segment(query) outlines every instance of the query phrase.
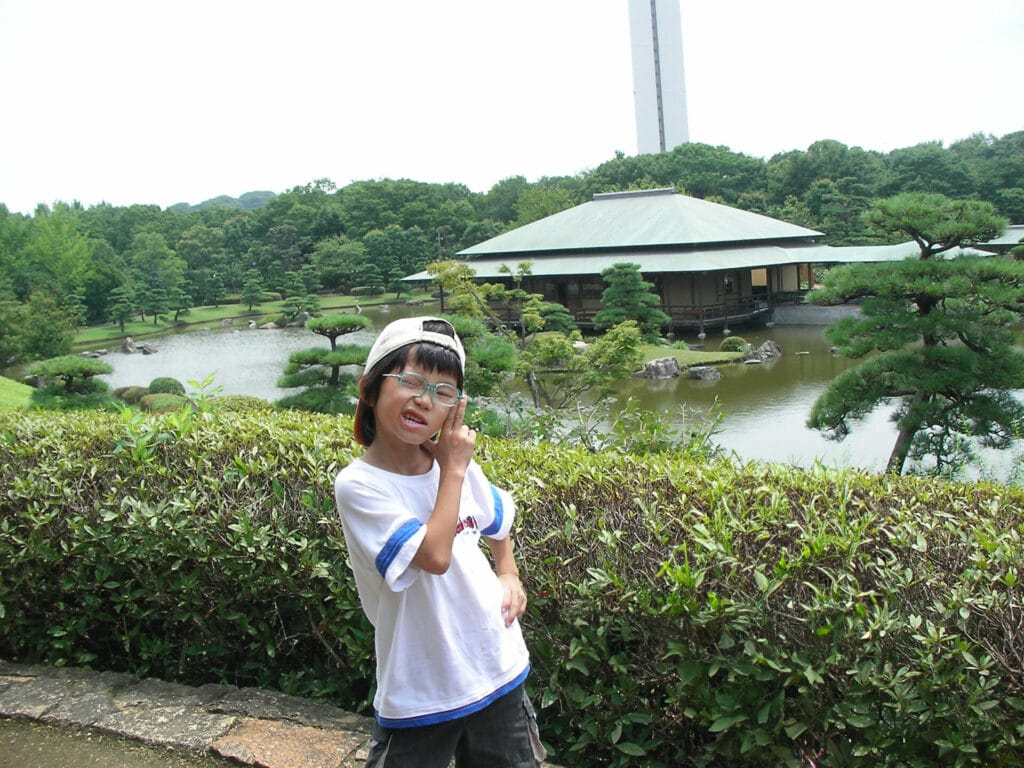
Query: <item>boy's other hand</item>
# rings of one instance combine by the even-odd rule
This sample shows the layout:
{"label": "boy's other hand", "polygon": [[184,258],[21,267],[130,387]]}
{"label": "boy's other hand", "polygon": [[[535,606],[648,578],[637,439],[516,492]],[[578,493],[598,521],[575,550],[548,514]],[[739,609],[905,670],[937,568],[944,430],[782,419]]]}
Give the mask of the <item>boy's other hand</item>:
{"label": "boy's other hand", "polygon": [[506,626],[510,626],[515,620],[522,617],[525,612],[527,603],[527,597],[519,577],[511,573],[497,575],[503,590],[503,596],[501,609]]}

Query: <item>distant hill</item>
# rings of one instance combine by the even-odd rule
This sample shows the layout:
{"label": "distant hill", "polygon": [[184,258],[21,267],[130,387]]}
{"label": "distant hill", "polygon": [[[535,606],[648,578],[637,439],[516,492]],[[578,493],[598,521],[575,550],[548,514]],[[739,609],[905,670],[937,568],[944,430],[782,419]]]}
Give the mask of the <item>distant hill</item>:
{"label": "distant hill", "polygon": [[187,213],[213,207],[226,207],[244,210],[255,210],[260,208],[277,195],[273,192],[267,191],[253,191],[242,194],[239,198],[222,195],[202,202],[194,206],[187,203],[180,203],[170,206],[167,210],[177,213]]}

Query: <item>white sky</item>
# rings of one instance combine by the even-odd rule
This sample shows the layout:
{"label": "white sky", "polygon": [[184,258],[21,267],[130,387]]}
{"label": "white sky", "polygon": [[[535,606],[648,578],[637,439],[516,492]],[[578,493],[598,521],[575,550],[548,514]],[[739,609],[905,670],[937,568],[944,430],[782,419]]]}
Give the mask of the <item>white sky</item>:
{"label": "white sky", "polygon": [[[131,0],[0,0],[0,200],[12,211],[30,213],[40,202],[194,204],[215,196],[258,190],[282,191],[325,177],[342,186],[359,179],[406,178],[429,182],[457,182],[481,193],[503,178],[573,175],[610,160],[616,151],[636,154],[627,0]],[[998,136],[1024,129],[1024,2],[1014,0],[681,0],[690,139],[765,158],[827,138],[883,152],[935,139],[947,144],[979,132]]]}

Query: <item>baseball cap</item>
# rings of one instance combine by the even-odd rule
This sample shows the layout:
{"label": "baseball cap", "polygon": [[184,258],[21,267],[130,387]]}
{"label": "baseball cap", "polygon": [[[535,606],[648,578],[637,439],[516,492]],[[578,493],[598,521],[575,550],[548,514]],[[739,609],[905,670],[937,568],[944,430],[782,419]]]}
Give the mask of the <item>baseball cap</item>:
{"label": "baseball cap", "polygon": [[[435,344],[455,352],[459,359],[461,369],[464,374],[466,358],[464,348],[451,323],[441,318],[428,316],[397,319],[385,327],[375,341],[371,348],[363,370],[368,373],[378,362],[391,353],[409,344],[424,342]],[[430,323],[441,323],[451,329],[451,335],[428,330],[424,326]]]}

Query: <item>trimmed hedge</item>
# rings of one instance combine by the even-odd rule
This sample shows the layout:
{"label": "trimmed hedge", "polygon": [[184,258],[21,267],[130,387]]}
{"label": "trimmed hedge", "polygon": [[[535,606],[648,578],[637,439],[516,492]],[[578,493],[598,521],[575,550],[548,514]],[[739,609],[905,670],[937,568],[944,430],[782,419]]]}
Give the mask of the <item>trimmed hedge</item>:
{"label": "trimmed hedge", "polygon": [[[483,440],[477,455],[496,483],[513,488],[521,508],[516,547],[531,603],[523,623],[535,665],[532,679],[544,736],[563,765],[736,766],[1024,765],[1024,607],[1022,603],[1024,496],[1019,489],[721,461],[701,462],[666,455],[636,456]],[[195,684],[215,681],[269,687],[365,711],[373,686],[372,632],[359,607],[334,511],[331,485],[335,472],[354,455],[349,419],[297,412],[181,411],[167,415],[84,413],[0,413],[0,655],[18,661],[122,670]]]}

